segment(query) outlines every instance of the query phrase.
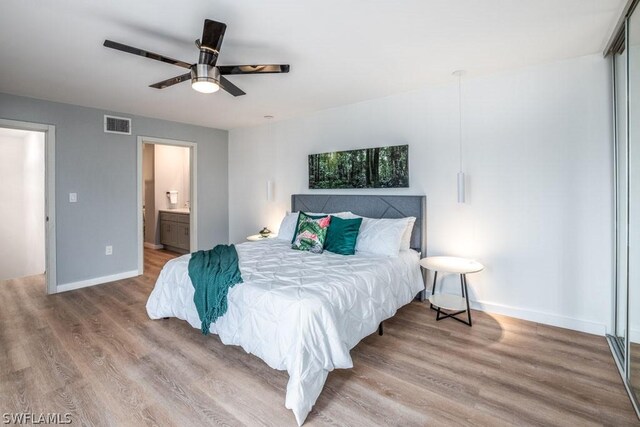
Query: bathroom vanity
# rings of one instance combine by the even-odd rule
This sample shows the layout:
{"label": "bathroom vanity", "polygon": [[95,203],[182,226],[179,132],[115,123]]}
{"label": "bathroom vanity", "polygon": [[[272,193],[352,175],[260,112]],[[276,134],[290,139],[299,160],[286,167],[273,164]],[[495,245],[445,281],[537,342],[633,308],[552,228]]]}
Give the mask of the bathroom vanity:
{"label": "bathroom vanity", "polygon": [[166,210],[160,210],[159,214],[160,228],[160,243],[168,250],[181,253],[186,253],[190,252],[190,213],[189,209],[168,209]]}

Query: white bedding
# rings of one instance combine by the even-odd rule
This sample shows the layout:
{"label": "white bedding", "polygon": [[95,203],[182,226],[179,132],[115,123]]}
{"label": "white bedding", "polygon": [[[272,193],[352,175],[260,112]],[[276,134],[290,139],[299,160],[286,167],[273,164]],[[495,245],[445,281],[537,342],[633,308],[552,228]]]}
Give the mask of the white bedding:
{"label": "white bedding", "polygon": [[[228,312],[211,325],[211,332],[218,334],[223,343],[243,346],[244,350],[259,357],[274,369],[285,370],[289,373],[285,405],[294,412],[298,425],[302,425],[321,391],[329,371],[338,368],[349,368],[353,366],[349,351],[363,338],[375,331],[381,321],[393,316],[398,308],[410,302],[424,287],[420,270],[418,253],[412,250],[402,252],[395,258],[358,254],[351,256],[336,255],[326,251],[320,255],[290,249],[290,243],[275,239],[236,245],[243,282],[231,288],[228,295]],[[187,321],[195,328],[200,329],[200,320],[193,300],[194,290],[187,271],[190,254],[169,261],[163,268],[147,303],[147,311],[150,318],[176,317]]]}

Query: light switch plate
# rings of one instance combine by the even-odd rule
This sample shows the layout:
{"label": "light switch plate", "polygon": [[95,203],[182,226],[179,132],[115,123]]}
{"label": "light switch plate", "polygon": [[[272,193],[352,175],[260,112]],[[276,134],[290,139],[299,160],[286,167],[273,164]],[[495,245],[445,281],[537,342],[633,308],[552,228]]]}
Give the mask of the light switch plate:
{"label": "light switch plate", "polygon": [[113,251],[113,247],[110,245],[109,245],[105,247],[105,255],[112,255]]}
{"label": "light switch plate", "polygon": [[70,203],[74,203],[77,202],[77,193],[69,193],[69,201]]}

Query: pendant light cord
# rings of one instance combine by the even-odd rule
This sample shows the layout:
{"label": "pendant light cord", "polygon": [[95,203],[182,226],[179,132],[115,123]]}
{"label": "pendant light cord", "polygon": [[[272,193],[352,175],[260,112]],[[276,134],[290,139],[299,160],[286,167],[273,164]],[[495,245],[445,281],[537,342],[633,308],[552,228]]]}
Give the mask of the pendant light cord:
{"label": "pendant light cord", "polygon": [[459,171],[462,172],[463,168],[463,157],[462,136],[462,113],[461,90],[461,84],[462,76],[458,74],[458,90],[459,124]]}
{"label": "pendant light cord", "polygon": [[458,111],[459,115],[458,119],[459,145],[459,171],[457,175],[458,199],[458,203],[465,203],[465,175],[463,171],[463,133],[462,120],[463,116],[462,111],[462,91],[461,87],[462,77],[464,70],[458,70],[453,73],[458,77]]}

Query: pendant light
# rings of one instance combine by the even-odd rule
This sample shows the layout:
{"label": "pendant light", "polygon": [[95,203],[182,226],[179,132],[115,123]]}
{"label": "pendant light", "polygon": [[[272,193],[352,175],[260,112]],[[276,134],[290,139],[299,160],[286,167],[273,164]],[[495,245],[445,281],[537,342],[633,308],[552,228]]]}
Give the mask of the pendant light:
{"label": "pendant light", "polygon": [[[274,180],[270,178],[266,183],[266,197],[268,202],[273,202],[275,198],[275,184]],[[269,144],[273,150],[273,135],[273,125],[272,120],[274,116],[270,115],[265,115],[264,117],[268,122],[268,134]]]}
{"label": "pendant light", "polygon": [[463,166],[462,123],[462,98],[461,87],[462,77],[466,72],[463,70],[458,70],[451,73],[458,78],[458,126],[459,148],[459,170],[457,176],[457,197],[458,203],[465,203],[465,175],[463,171]]}

